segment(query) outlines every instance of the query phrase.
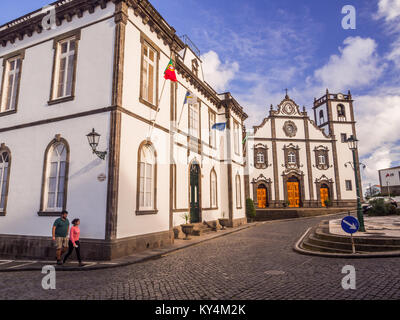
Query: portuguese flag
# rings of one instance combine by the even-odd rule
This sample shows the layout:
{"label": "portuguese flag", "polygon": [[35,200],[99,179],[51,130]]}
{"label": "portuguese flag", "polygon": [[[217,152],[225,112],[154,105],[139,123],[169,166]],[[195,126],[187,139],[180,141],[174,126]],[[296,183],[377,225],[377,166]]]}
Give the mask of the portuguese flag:
{"label": "portuguese flag", "polygon": [[164,78],[167,80],[171,80],[173,82],[177,82],[178,80],[177,81],[175,70],[172,59],[170,59],[170,61],[164,73]]}

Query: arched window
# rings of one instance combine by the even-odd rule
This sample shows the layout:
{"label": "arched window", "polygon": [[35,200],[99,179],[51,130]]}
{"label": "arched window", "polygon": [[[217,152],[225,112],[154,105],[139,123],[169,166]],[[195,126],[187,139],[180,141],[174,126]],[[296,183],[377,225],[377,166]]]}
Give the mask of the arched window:
{"label": "arched window", "polygon": [[154,211],[156,208],[156,154],[153,148],[152,144],[146,141],[139,148],[138,170],[138,174],[137,211],[142,212]]}
{"label": "arched window", "polygon": [[241,208],[242,207],[241,190],[241,180],[239,174],[237,174],[235,179],[236,191],[236,206],[237,208]]}
{"label": "arched window", "polygon": [[213,168],[210,174],[210,196],[211,208],[216,208],[218,207],[217,192],[217,177],[216,173],[214,169]]}
{"label": "arched window", "polygon": [[7,196],[8,192],[9,178],[10,158],[10,154],[8,150],[7,150],[3,147],[4,148],[0,148],[0,213],[1,213],[5,214],[6,208]]}
{"label": "arched window", "polygon": [[338,118],[341,119],[346,118],[345,107],[341,104],[340,103],[337,107]]}
{"label": "arched window", "polygon": [[295,152],[292,151],[288,153],[288,163],[291,164],[296,164],[296,157]]}
{"label": "arched window", "polygon": [[324,114],[323,110],[320,110],[319,115],[320,124],[321,124],[325,123]]}
{"label": "arched window", "polygon": [[264,152],[257,152],[257,157],[256,155],[257,163],[258,164],[263,164],[265,161]]}
{"label": "arched window", "polygon": [[43,183],[44,181],[44,188],[42,191],[42,196],[41,211],[48,212],[60,212],[66,208],[67,185],[68,175],[68,166],[69,148],[67,142],[63,139],[57,138],[49,144],[46,150]]}

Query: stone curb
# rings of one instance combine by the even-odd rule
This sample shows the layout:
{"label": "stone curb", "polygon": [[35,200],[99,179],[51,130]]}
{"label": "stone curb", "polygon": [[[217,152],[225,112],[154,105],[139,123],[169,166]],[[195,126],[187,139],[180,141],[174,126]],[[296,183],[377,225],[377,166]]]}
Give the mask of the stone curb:
{"label": "stone curb", "polygon": [[332,258],[360,259],[373,258],[379,258],[400,257],[400,251],[384,252],[373,253],[357,254],[330,253],[326,252],[319,252],[315,251],[307,250],[301,247],[303,241],[309,234],[314,228],[310,227],[306,231],[296,243],[293,248],[295,252],[305,255]]}
{"label": "stone curb", "polygon": [[[223,233],[212,235],[214,236],[209,237],[185,244],[180,245],[182,246],[171,248],[166,248],[158,253],[149,254],[148,256],[137,258],[130,260],[119,262],[115,261],[107,261],[107,263],[114,263],[116,264],[103,265],[99,265],[84,267],[65,267],[54,265],[56,271],[61,271],[65,272],[70,271],[82,271],[80,272],[89,271],[118,268],[131,265],[141,263],[146,261],[158,259],[165,255],[199,244],[244,230],[264,224],[264,222],[255,222],[229,230],[229,229]],[[43,266],[29,267],[17,269],[0,269],[0,273],[5,272],[16,272],[37,271],[41,271]],[[38,260],[37,263],[41,263]],[[17,262],[17,260],[13,260]]]}

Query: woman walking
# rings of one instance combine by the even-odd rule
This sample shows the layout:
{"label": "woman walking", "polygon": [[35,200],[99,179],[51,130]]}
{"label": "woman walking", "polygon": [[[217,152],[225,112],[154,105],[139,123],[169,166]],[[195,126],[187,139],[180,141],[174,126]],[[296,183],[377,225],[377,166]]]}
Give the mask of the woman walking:
{"label": "woman walking", "polygon": [[72,253],[75,247],[76,254],[79,262],[79,266],[82,267],[84,266],[81,259],[80,250],[80,240],[79,242],[80,235],[80,231],[79,227],[80,223],[80,219],[75,219],[71,222],[73,226],[70,231],[69,248],[68,253],[65,255],[63,263],[65,264],[67,260]]}

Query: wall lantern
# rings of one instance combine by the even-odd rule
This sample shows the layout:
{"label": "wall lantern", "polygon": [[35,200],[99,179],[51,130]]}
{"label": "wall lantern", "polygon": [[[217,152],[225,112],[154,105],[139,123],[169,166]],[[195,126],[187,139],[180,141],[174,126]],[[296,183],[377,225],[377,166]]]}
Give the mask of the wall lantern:
{"label": "wall lantern", "polygon": [[352,135],[348,138],[347,142],[350,150],[357,150],[358,146],[358,140]]}
{"label": "wall lantern", "polygon": [[101,151],[97,151],[97,147],[98,147],[101,135],[96,132],[94,128],[93,127],[92,132],[90,132],[87,136],[87,137],[89,144],[92,149],[93,153],[97,155],[100,159],[105,160],[105,155],[106,157],[107,153],[106,151],[102,152]]}

